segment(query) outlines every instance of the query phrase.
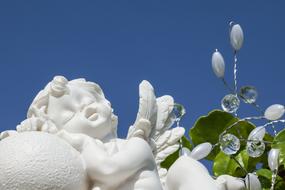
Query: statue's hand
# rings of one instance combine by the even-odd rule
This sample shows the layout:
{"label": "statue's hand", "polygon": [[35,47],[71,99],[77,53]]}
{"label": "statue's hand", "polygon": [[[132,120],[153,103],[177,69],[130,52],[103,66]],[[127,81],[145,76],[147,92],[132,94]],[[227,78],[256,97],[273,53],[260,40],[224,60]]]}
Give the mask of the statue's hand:
{"label": "statue's hand", "polygon": [[83,151],[85,144],[86,144],[91,141],[92,142],[98,142],[96,141],[90,137],[84,134],[74,133],[70,133],[65,130],[60,130],[60,131],[56,133],[56,137],[57,136],[65,141],[78,151],[81,152]]}
{"label": "statue's hand", "polygon": [[58,131],[57,128],[54,123],[48,120],[41,119],[41,118],[32,117],[23,121],[17,126],[17,130],[18,132],[33,131],[40,131],[54,134]]}
{"label": "statue's hand", "polygon": [[149,120],[141,118],[133,127],[132,125],[132,134],[128,136],[128,138],[132,137],[136,137],[143,138],[143,139],[148,140],[150,134],[152,129],[151,126],[151,124]]}
{"label": "statue's hand", "polygon": [[2,139],[6,138],[10,136],[13,136],[18,134],[18,132],[14,130],[6,130],[8,131],[4,131],[0,133],[0,140],[4,140]]}

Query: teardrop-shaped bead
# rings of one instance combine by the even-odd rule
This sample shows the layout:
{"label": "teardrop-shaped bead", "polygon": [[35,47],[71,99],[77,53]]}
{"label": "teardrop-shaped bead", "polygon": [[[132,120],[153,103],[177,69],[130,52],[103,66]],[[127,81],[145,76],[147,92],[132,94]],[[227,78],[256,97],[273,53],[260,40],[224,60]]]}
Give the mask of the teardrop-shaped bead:
{"label": "teardrop-shaped bead", "polygon": [[279,164],[279,160],[280,150],[278,149],[271,149],[268,155],[268,165],[272,172],[273,171],[274,171],[278,169]]}
{"label": "teardrop-shaped bead", "polygon": [[225,69],[225,64],[224,59],[220,52],[217,50],[213,53],[212,58],[212,67],[213,71],[218,78],[222,78],[224,77]]}
{"label": "teardrop-shaped bead", "polygon": [[243,31],[240,25],[238,24],[234,24],[231,29],[230,36],[230,41],[233,48],[237,51],[242,47],[244,38]]}
{"label": "teardrop-shaped bead", "polygon": [[257,140],[262,140],[264,138],[266,131],[265,127],[261,126],[262,127],[257,127],[251,131],[248,137],[248,140],[259,139]]}
{"label": "teardrop-shaped bead", "polygon": [[240,91],[240,95],[243,101],[248,104],[252,104],[256,102],[258,95],[258,93],[255,87],[251,86],[245,86],[241,87]]}
{"label": "teardrop-shaped bead", "polygon": [[275,104],[270,106],[265,110],[264,116],[266,119],[271,120],[277,120],[281,118],[284,114],[285,113],[285,109],[283,105],[279,104]]}
{"label": "teardrop-shaped bead", "polygon": [[249,173],[245,178],[246,185],[247,189],[254,190],[262,190],[262,187],[260,182],[257,176],[251,173]]}
{"label": "teardrop-shaped bead", "polygon": [[205,143],[203,143],[196,146],[192,151],[190,155],[193,159],[198,160],[200,160],[208,156],[212,150],[212,144],[211,144],[207,142]]}
{"label": "teardrop-shaped bead", "polygon": [[184,106],[182,104],[176,103],[175,102],[172,112],[175,116],[175,118],[179,120],[186,114],[186,110]]}
{"label": "teardrop-shaped bead", "polygon": [[188,148],[184,147],[182,147],[179,153],[180,156],[186,156],[190,157],[191,152]]}

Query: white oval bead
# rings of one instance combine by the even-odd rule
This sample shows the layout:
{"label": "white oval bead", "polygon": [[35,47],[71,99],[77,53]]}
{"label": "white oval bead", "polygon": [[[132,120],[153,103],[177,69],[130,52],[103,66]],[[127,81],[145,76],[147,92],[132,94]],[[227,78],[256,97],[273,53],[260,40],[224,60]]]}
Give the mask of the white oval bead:
{"label": "white oval bead", "polygon": [[260,190],[262,189],[261,184],[257,176],[251,173],[250,173],[248,174],[247,174],[246,178],[245,176],[246,187],[251,190]]}
{"label": "white oval bead", "polygon": [[265,111],[264,117],[269,120],[277,120],[281,118],[284,114],[285,113],[285,109],[283,105],[278,104],[274,104],[274,105],[269,106]]}
{"label": "white oval bead", "polygon": [[257,140],[255,139],[262,140],[264,138],[266,131],[265,127],[261,126],[263,127],[257,127],[251,131],[251,132],[248,137],[249,140]]}
{"label": "white oval bead", "polygon": [[272,171],[276,170],[277,168],[278,170],[279,162],[279,158],[280,150],[278,149],[271,149],[268,155],[268,163],[269,167],[271,170]]}
{"label": "white oval bead", "polygon": [[196,160],[200,160],[208,156],[210,153],[212,149],[212,145],[210,143],[206,142],[207,143],[203,143],[198,145],[194,148],[190,154],[190,158],[191,157]]}
{"label": "white oval bead", "polygon": [[225,67],[225,63],[223,57],[220,52],[216,50],[213,54],[212,57],[212,68],[215,74],[218,78],[222,78],[224,77]]}
{"label": "white oval bead", "polygon": [[242,47],[244,38],[243,33],[243,31],[240,25],[238,24],[236,24],[232,26],[230,34],[230,41],[233,48],[237,51]]}
{"label": "white oval bead", "polygon": [[188,148],[184,147],[182,147],[180,151],[180,156],[188,156],[189,157],[191,153],[191,152]]}

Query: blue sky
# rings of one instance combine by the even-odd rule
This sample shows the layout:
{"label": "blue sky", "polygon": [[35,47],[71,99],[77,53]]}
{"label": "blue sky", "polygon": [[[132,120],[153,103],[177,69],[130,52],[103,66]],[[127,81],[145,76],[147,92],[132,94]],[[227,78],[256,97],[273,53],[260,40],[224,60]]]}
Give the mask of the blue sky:
{"label": "blue sky", "polygon": [[[148,80],[154,85],[157,95],[171,94],[179,103],[184,104],[187,110],[187,115],[181,123],[186,129],[190,128],[198,117],[206,114],[213,109],[220,108],[220,100],[227,93],[222,84],[213,74],[211,68],[211,55],[215,48],[219,49],[224,56],[226,63],[226,78],[232,83],[232,52],[228,37],[228,22],[234,20],[242,25],[245,36],[244,46],[239,53],[238,78],[239,85],[254,85],[258,89],[259,95],[258,103],[264,108],[274,103],[284,103],[284,74],[285,14],[284,9],[285,3],[280,0],[272,1],[232,1],[228,0],[210,1],[147,1],[40,1],[0,1],[0,84],[1,88],[0,111],[1,123],[0,130],[12,129],[25,118],[28,107],[36,93],[56,75],[63,75],[70,79],[82,77],[101,85],[108,99],[112,102],[115,112],[119,117],[119,137],[125,137],[128,128],[134,121],[138,107],[138,84],[144,79]],[[246,105],[241,105],[240,116],[252,115],[256,114],[255,110]]]}

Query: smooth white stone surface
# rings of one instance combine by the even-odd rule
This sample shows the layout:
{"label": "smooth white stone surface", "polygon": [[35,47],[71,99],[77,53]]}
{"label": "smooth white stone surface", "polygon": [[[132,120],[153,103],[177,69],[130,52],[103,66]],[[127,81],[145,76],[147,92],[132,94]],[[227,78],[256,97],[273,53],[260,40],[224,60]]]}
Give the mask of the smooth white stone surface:
{"label": "smooth white stone surface", "polygon": [[230,41],[232,46],[236,51],[240,50],[241,46],[242,47],[244,39],[243,31],[240,25],[238,24],[234,24],[231,29],[230,36]]}
{"label": "smooth white stone surface", "polygon": [[209,174],[206,168],[199,162],[190,157],[182,156],[172,165],[168,171],[166,183],[167,190],[219,190],[215,181]]}
{"label": "smooth white stone surface", "polygon": [[225,63],[223,57],[219,51],[215,51],[212,56],[212,67],[213,71],[218,78],[222,78],[224,77],[225,69]]}
{"label": "smooth white stone surface", "polygon": [[271,120],[277,120],[281,118],[284,114],[285,113],[285,109],[283,105],[279,104],[275,104],[270,106],[269,106],[265,111],[264,115],[266,119]]}

